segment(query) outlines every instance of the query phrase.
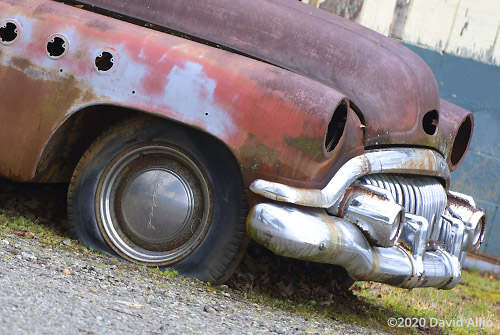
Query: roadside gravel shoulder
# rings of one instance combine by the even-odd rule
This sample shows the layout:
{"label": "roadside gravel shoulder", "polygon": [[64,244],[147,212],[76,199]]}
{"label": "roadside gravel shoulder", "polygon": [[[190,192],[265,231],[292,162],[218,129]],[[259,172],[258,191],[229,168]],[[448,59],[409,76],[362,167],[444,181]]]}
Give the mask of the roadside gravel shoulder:
{"label": "roadside gravel shoulder", "polygon": [[36,239],[26,238],[15,235],[7,235],[0,239],[0,333],[21,334],[191,334],[386,334],[381,331],[363,328],[356,325],[347,324],[319,315],[308,317],[275,307],[257,304],[244,298],[241,294],[224,286],[221,290],[208,287],[203,283],[178,277],[171,278],[153,271],[84,250],[46,245]]}

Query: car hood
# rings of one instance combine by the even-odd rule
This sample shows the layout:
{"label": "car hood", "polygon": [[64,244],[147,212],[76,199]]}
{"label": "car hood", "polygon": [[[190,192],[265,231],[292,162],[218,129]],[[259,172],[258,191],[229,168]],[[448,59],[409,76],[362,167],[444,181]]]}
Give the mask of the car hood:
{"label": "car hood", "polygon": [[123,19],[148,26],[153,25],[214,45],[225,47],[242,54],[267,62],[321,82],[346,95],[353,103],[365,126],[365,147],[373,147],[395,145],[415,145],[433,147],[447,156],[451,148],[451,138],[445,134],[426,134],[422,127],[422,120],[425,113],[434,110],[439,111],[440,105],[438,86],[433,73],[424,61],[407,48],[373,31],[342,18],[294,0],[168,0],[132,0],[126,1],[102,0],[88,0],[79,2],[124,15]]}

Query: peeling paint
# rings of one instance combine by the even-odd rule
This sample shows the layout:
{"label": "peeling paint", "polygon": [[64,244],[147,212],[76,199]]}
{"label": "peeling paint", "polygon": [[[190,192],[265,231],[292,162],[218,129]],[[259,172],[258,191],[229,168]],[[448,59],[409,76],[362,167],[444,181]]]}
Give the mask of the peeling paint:
{"label": "peeling paint", "polygon": [[224,134],[231,136],[238,131],[231,119],[215,102],[215,91],[217,84],[213,79],[209,78],[203,73],[203,69],[201,65],[193,62],[185,62],[184,68],[174,67],[167,77],[168,83],[165,88],[164,95],[164,104],[173,110],[181,114],[195,122],[200,118],[208,116],[214,119],[208,125],[209,132],[220,136]]}
{"label": "peeling paint", "polygon": [[[31,7],[10,6],[0,0],[0,19],[17,17],[24,26],[33,30],[11,45],[0,45],[0,128],[7,128],[9,140],[0,143],[0,175],[20,180],[32,180],[45,145],[68,117],[82,108],[96,104],[112,104],[150,113],[192,125],[221,139],[231,149],[242,166],[246,184],[269,171],[279,171],[277,178],[284,178],[298,184],[305,182],[301,178],[308,176],[307,183],[323,184],[328,177],[335,159],[325,156],[312,158],[283,143],[282,135],[315,139],[320,147],[324,140],[325,126],[333,113],[332,109],[343,96],[327,86],[274,66],[173,36],[123,22],[48,0],[34,0]],[[66,57],[56,60],[48,58],[45,48],[48,36],[62,32],[68,37],[71,47]],[[93,61],[103,50],[110,50],[116,58],[113,68],[106,72],[97,72]],[[262,152],[276,152],[268,160]],[[11,150],[13,146],[30,148],[30,150]],[[36,8],[43,7],[43,11],[35,16]]]}

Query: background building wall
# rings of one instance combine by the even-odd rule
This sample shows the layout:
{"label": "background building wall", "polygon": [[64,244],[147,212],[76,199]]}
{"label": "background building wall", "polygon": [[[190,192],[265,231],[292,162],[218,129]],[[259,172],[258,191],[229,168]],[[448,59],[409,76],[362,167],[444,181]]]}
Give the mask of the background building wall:
{"label": "background building wall", "polygon": [[473,112],[475,119],[475,129],[468,155],[462,164],[452,175],[453,183],[451,189],[474,196],[480,206],[486,209],[489,220],[488,230],[481,251],[500,257],[500,158],[500,2],[495,0],[312,0],[303,1],[359,23],[380,33],[400,41],[424,59],[433,70],[439,84],[441,97]]}

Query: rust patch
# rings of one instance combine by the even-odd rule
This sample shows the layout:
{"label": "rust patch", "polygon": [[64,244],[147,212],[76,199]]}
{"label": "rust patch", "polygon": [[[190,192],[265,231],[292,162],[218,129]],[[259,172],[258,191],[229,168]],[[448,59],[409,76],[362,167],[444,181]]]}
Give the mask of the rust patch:
{"label": "rust patch", "polygon": [[32,64],[29,59],[18,57],[13,57],[11,60],[12,64],[18,69],[22,71],[32,66]]}
{"label": "rust patch", "polygon": [[368,196],[382,200],[387,200],[387,198],[368,189],[362,186],[358,185],[352,185],[347,188],[347,189],[343,195],[339,204],[338,209],[336,216],[342,217],[345,215],[344,210],[345,210],[345,206],[351,196],[356,193],[359,194],[364,194]]}
{"label": "rust patch", "polygon": [[[11,88],[2,90],[0,102],[10,108],[2,117],[11,125],[25,129],[15,134],[24,145],[36,139],[29,132],[39,130],[31,160],[41,153],[39,149],[64,118],[64,113],[77,102],[106,102],[157,115],[188,124],[218,137],[231,149],[242,168],[246,184],[259,177],[293,186],[312,188],[323,188],[334,173],[349,159],[363,153],[363,129],[372,145],[383,145],[378,139],[409,145],[422,143],[423,130],[414,127],[421,110],[434,109],[433,90],[429,83],[426,69],[412,73],[408,68],[419,68],[420,62],[404,51],[380,38],[324,12],[298,3],[258,1],[253,3],[217,0],[209,5],[203,1],[195,1],[187,10],[183,2],[150,0],[151,10],[145,11],[144,2],[132,1],[126,7],[121,3],[102,0],[91,2],[97,5],[107,5],[138,16],[145,21],[167,24],[167,28],[176,29],[168,23],[194,29],[215,44],[219,38],[246,53],[249,46],[263,62],[93,13],[52,1],[34,0],[31,7],[22,9],[28,18],[37,5],[45,4],[47,20],[32,19],[35,24],[33,39],[24,54],[36,64],[47,64],[44,39],[60,26],[71,27],[80,38],[71,55],[46,67],[30,66],[17,59],[18,66],[28,66],[25,71],[0,68],[5,86],[12,84],[34,92],[28,102],[25,94]],[[351,94],[366,120],[366,128],[362,128],[357,114],[349,108],[345,132],[334,151],[322,152],[327,125],[338,102]],[[199,70],[188,84],[181,80],[179,86],[188,91],[198,91],[201,102],[187,111],[174,98],[164,96],[173,67],[182,68],[190,62]],[[99,77],[93,67],[90,49],[95,46],[117,47],[120,59],[115,72]],[[232,11],[234,15],[219,22],[218,15],[206,15],[192,24],[183,20],[191,13],[197,14],[207,6]],[[263,30],[252,31],[255,25],[245,25],[249,21],[257,23],[273,8],[277,8],[276,17],[285,18],[293,12],[299,19],[274,22]],[[309,23],[307,32],[298,34],[293,43],[278,36],[294,36],[295,29],[303,29],[303,23]],[[8,152],[6,156],[18,165],[31,164],[28,158],[16,160],[17,154]],[[409,93],[424,87],[428,93],[419,102]],[[97,100],[91,98],[94,89],[107,92]],[[246,5],[257,11],[250,16],[244,16]],[[320,33],[316,41],[307,37],[311,30]],[[288,49],[292,46],[298,53],[290,60]],[[356,50],[356,55],[346,55],[337,50]],[[123,66],[137,67],[138,71],[123,70]],[[371,170],[370,162],[365,162],[364,170]],[[293,71],[287,71],[268,63],[277,64]],[[380,53],[385,57],[370,57],[374,52]],[[343,94],[331,87],[342,87]],[[269,35],[265,34],[272,28],[277,29]],[[366,67],[376,71],[363,72]],[[232,23],[231,29],[221,29]],[[92,83],[93,89],[88,88],[86,83]],[[204,110],[213,106],[209,114]],[[64,73],[73,73],[73,79]],[[284,133],[289,141],[283,141]]]}
{"label": "rust patch", "polygon": [[241,152],[243,160],[250,164],[247,168],[256,172],[259,171],[265,173],[271,174],[275,174],[280,162],[279,158],[281,153],[266,146],[262,144],[258,144],[258,140],[254,136],[250,135],[249,140],[248,138],[249,145],[245,146],[244,150]]}
{"label": "rust patch", "polygon": [[[434,148],[443,143],[444,151],[452,145],[450,140],[438,144],[438,138],[430,139],[421,128],[415,126],[429,110],[439,110],[439,93],[437,83],[429,67],[411,51],[384,37],[354,23],[297,1],[271,1],[213,0],[209,2],[198,0],[191,0],[188,7],[182,0],[159,1],[155,0],[141,1],[137,0],[129,1],[126,6],[122,3],[110,0],[90,0],[81,2],[128,17],[137,24],[149,21],[157,30],[166,29],[200,39],[215,47],[221,46],[289,70],[338,90],[355,102],[365,118],[366,147],[378,147],[396,144],[405,146],[424,145]],[[332,1],[327,2],[322,6],[339,4],[339,13],[350,5],[361,5],[361,1]],[[402,10],[406,6],[401,2]],[[349,13],[357,11],[349,9]]]}
{"label": "rust patch", "polygon": [[[440,117],[440,125],[436,137],[443,148],[443,153],[447,159],[447,162],[450,168],[450,171],[454,171],[461,163],[467,152],[473,135],[474,119],[472,114],[468,111],[445,100],[441,100]],[[471,131],[467,142],[464,143],[465,147],[463,150],[463,154],[460,160],[456,164],[452,164],[452,145],[455,141],[461,125],[464,123],[467,118],[469,118],[471,122]]]}
{"label": "rust patch", "polygon": [[397,245],[403,249],[410,255],[412,255],[412,251],[409,245],[407,244],[403,241],[401,241],[401,242],[397,244]]}
{"label": "rust patch", "polygon": [[49,14],[54,12],[51,6],[46,4],[47,3],[43,3],[39,5],[38,5],[34,11],[33,14],[36,16],[44,16],[45,14]]}
{"label": "rust patch", "polygon": [[[324,128],[330,118],[333,108],[344,96],[317,82],[264,63],[122,22],[51,1],[36,0],[31,8],[27,8],[24,15],[29,18],[35,8],[45,8],[46,20],[33,19],[34,27],[33,41],[23,51],[12,48],[17,65],[0,67],[0,77],[9,79],[1,81],[0,119],[3,125],[8,125],[9,142],[0,145],[0,166],[9,166],[11,171],[20,171],[15,178],[27,180],[33,177],[37,160],[52,134],[74,106],[88,102],[109,102],[184,122],[217,136],[230,147],[246,174],[245,179],[247,184],[260,176],[266,175],[298,186],[308,184],[326,184],[334,163],[351,157],[350,149],[362,150],[362,143],[356,139],[359,131],[353,132],[354,140],[347,135],[338,152],[326,157],[319,149],[323,147]],[[184,110],[173,110],[163,102],[169,74],[174,66],[181,68],[188,62],[199,67],[201,81],[208,80],[214,88],[213,100],[208,100],[203,84],[196,88],[201,91],[203,103],[196,107],[200,117],[189,119]],[[71,56],[47,65],[45,40],[58,26],[72,27],[82,42],[72,50]],[[92,59],[88,46],[120,46],[121,61],[115,73],[101,77],[91,65]],[[138,65],[145,72],[144,76],[135,77],[133,71],[119,72],[122,64]],[[106,93],[96,99],[87,83],[96,83]],[[220,123],[221,118],[231,120],[231,130],[225,133]],[[298,140],[293,147],[283,141],[283,134]],[[14,143],[20,147],[30,147],[25,151],[8,151]],[[205,113],[206,103],[217,107],[213,114]],[[310,147],[316,138],[318,149],[312,158]],[[110,26],[112,21],[114,27],[109,31],[104,31],[98,27]],[[13,177],[12,173],[0,169],[0,174]],[[143,77],[148,78],[148,85],[140,85]],[[107,88],[101,84],[109,80]],[[200,84],[194,79],[193,85]],[[87,22],[95,22],[91,27]]]}
{"label": "rust patch", "polygon": [[362,161],[361,173],[364,174],[369,174],[372,170],[371,162],[364,156],[361,157]]}
{"label": "rust patch", "polygon": [[89,21],[86,24],[104,33],[113,29],[113,27],[110,23],[105,21],[101,19],[93,19]]}
{"label": "rust patch", "polygon": [[[72,77],[59,77],[57,81],[31,77],[20,69],[0,67],[0,82],[9,84],[1,84],[0,95],[0,129],[3,139],[0,143],[0,174],[16,180],[28,180],[34,177],[38,160],[55,127],[64,119],[66,113],[82,95],[82,86]],[[35,67],[29,60],[18,58],[15,62],[23,67]],[[28,99],[25,95],[28,91],[30,95]],[[12,150],[12,148],[22,148],[22,150]],[[42,73],[43,69],[36,69]]]}
{"label": "rust patch", "polygon": [[345,206],[349,198],[353,191],[352,188],[356,186],[352,186],[348,188],[342,197],[338,207],[337,213],[335,215],[339,217],[343,217],[344,216],[344,212]]}
{"label": "rust patch", "polygon": [[297,137],[293,138],[287,135],[283,135],[283,141],[289,146],[296,149],[304,154],[309,156],[314,159],[323,158],[323,146],[321,141],[318,141],[318,138]]}

